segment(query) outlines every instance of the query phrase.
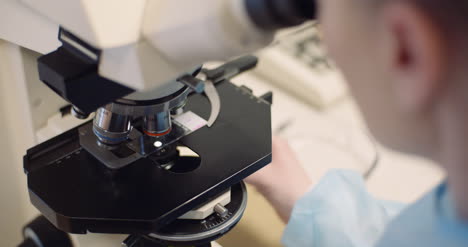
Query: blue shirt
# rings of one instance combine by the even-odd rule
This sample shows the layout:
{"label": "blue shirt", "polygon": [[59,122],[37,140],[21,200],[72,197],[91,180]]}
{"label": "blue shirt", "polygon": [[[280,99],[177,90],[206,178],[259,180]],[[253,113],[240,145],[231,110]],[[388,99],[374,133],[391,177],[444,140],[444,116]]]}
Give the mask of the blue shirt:
{"label": "blue shirt", "polygon": [[367,192],[364,181],[360,175],[354,172],[337,170],[327,174],[316,187],[297,202],[283,236],[283,244],[288,247],[396,247],[410,247],[420,246],[429,247],[438,246],[451,247],[468,246],[468,226],[456,219],[452,204],[445,184],[441,185],[418,202],[406,208],[403,204],[376,199]]}

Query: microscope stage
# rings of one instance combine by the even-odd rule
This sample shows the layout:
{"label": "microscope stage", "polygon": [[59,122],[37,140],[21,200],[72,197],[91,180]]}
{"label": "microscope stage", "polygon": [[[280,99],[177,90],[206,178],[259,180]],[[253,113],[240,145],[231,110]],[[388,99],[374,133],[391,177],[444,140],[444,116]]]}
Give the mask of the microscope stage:
{"label": "microscope stage", "polygon": [[[130,165],[121,169],[113,170],[108,168],[80,145],[79,127],[69,131],[29,150],[24,158],[24,167],[27,174],[29,191],[32,203],[58,228],[69,233],[107,233],[142,234],[154,232],[169,224],[185,213],[205,203],[271,162],[271,121],[270,104],[264,100],[256,97],[246,90],[225,81],[216,85],[221,99],[221,112],[215,124],[210,128],[204,127],[181,139],[177,145],[188,147],[200,156],[201,161],[199,167],[192,171],[184,173],[167,170],[160,166],[151,155],[137,160]],[[210,102],[202,95],[194,94],[189,97],[185,110],[194,112],[206,120],[210,115]],[[195,162],[197,161],[183,158],[181,162]]]}

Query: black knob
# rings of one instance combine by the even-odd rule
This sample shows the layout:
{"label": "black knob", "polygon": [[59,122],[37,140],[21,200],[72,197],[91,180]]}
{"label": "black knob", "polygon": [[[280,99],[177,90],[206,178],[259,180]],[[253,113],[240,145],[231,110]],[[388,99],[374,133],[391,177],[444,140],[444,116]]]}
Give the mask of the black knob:
{"label": "black knob", "polygon": [[71,240],[68,234],[64,232],[59,230],[53,225],[43,216],[39,216],[23,228],[23,232],[24,240],[18,247],[73,247]]}

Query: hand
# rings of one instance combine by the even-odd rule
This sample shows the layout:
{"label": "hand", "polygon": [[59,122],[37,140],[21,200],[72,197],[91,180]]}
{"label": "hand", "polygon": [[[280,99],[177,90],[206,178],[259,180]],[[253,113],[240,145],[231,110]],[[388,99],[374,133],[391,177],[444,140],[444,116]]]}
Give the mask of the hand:
{"label": "hand", "polygon": [[288,221],[295,203],[298,199],[304,195],[312,184],[305,171],[297,159],[295,154],[286,141],[274,136],[272,149],[273,159],[272,163],[256,173],[247,178],[246,182],[252,185],[270,202],[284,222]]}

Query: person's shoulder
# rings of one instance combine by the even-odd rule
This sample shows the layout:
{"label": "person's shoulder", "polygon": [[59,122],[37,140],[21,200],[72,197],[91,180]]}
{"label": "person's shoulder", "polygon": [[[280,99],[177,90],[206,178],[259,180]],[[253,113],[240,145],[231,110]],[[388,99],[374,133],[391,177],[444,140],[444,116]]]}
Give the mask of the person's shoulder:
{"label": "person's shoulder", "polygon": [[[404,247],[423,246],[427,247],[438,246],[446,246],[457,247],[468,246],[468,235],[464,234],[456,235],[451,231],[446,217],[446,207],[448,198],[447,193],[447,188],[446,184],[441,184],[428,193],[419,200],[411,205],[401,212],[387,227],[383,236],[376,247],[386,247],[395,246]],[[466,231],[468,233],[467,227]]]}

